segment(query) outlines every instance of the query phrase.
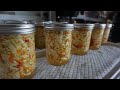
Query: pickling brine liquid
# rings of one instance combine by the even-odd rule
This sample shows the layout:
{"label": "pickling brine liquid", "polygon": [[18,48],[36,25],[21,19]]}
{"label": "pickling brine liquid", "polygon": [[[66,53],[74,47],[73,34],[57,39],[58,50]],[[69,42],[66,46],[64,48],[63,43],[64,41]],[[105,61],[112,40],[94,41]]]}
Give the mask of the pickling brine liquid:
{"label": "pickling brine liquid", "polygon": [[46,36],[46,55],[48,62],[52,65],[58,66],[65,65],[69,60],[71,56],[71,49],[72,35],[72,31],[56,31],[50,30],[45,32]]}
{"label": "pickling brine liquid", "polygon": [[36,66],[35,63],[36,63],[35,50],[34,33],[30,34],[16,35],[0,35],[0,78],[5,79],[21,79],[28,78],[32,77],[33,74]]}

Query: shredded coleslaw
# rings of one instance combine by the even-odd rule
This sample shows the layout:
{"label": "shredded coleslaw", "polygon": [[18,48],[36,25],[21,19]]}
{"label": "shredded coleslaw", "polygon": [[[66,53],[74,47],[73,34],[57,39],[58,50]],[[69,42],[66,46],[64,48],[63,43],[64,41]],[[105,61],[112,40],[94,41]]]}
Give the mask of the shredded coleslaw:
{"label": "shredded coleslaw", "polygon": [[74,32],[73,30],[72,41],[72,54],[81,55],[82,55],[86,54],[89,49],[90,42],[91,36],[91,31],[93,30],[89,30],[85,28],[75,28]]}
{"label": "shredded coleslaw", "polygon": [[35,69],[36,58],[35,55],[35,48],[34,37],[34,33],[30,34],[16,35],[0,35],[0,70],[1,74],[0,72],[0,77],[4,79],[17,79],[24,78],[30,75],[31,75],[31,74]]}
{"label": "shredded coleslaw", "polygon": [[94,30],[93,28],[91,39],[90,45],[90,49],[94,49],[92,50],[96,49],[99,49],[101,45],[102,41],[103,34],[104,30],[103,30],[96,28]]}
{"label": "shredded coleslaw", "polygon": [[45,48],[45,39],[44,30],[44,26],[38,26],[36,31],[35,38],[35,44],[36,48],[43,49]]}
{"label": "shredded coleslaw", "polygon": [[58,66],[66,64],[69,60],[71,55],[71,49],[72,35],[72,31],[60,31],[50,30],[45,32],[46,34],[46,55],[47,59],[50,64]]}

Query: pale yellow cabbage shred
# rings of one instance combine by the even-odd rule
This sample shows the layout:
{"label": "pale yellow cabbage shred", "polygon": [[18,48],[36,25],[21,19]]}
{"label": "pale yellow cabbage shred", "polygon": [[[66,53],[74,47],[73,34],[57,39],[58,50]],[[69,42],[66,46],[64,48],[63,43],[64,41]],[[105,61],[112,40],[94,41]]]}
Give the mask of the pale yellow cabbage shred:
{"label": "pale yellow cabbage shred", "polygon": [[45,38],[44,27],[42,26],[38,26],[40,27],[36,27],[35,42],[35,44],[36,48],[40,49],[44,49],[45,47]]}

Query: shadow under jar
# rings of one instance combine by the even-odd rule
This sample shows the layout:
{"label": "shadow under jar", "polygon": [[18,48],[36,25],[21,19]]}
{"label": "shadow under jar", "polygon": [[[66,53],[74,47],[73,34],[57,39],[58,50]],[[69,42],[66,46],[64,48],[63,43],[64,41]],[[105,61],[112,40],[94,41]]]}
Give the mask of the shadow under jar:
{"label": "shadow under jar", "polygon": [[65,65],[70,59],[71,55],[71,51],[72,35],[72,30],[74,30],[73,24],[65,24],[59,23],[55,23],[50,25],[45,26],[46,42],[46,56],[49,64],[56,66],[58,66]]}
{"label": "shadow under jar", "polygon": [[102,44],[106,44],[108,41],[109,36],[111,27],[112,27],[112,24],[106,24],[105,30],[104,31],[102,40]]}
{"label": "shadow under jar", "polygon": [[75,27],[73,32],[72,35],[72,54],[79,55],[84,55],[88,52],[90,44],[91,35],[94,24],[75,24],[74,27]]}
{"label": "shadow under jar", "polygon": [[90,45],[90,49],[95,50],[100,48],[102,41],[102,39],[105,27],[106,24],[95,24],[95,25],[92,32]]}
{"label": "shadow under jar", "polygon": [[0,24],[0,78],[3,79],[26,79],[30,78],[34,75],[36,64],[35,50],[34,33],[35,29],[34,25],[30,24],[11,23],[8,23],[4,24]]}

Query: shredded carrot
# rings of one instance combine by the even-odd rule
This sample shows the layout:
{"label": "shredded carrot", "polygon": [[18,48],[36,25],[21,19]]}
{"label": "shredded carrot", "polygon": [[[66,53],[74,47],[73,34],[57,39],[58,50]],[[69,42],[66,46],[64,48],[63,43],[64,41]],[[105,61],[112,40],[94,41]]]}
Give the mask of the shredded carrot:
{"label": "shredded carrot", "polygon": [[93,39],[91,38],[90,46],[93,46]]}
{"label": "shredded carrot", "polygon": [[73,44],[76,48],[80,48],[84,45],[81,44],[77,45]]}
{"label": "shredded carrot", "polygon": [[59,51],[58,55],[59,57],[63,57],[64,56],[61,51],[60,53]]}
{"label": "shredded carrot", "polygon": [[20,68],[22,65],[22,60],[17,61],[18,63],[17,68]]}
{"label": "shredded carrot", "polygon": [[14,57],[11,53],[8,58],[9,62],[13,63],[13,61]]}
{"label": "shredded carrot", "polygon": [[29,42],[29,39],[25,39],[25,42]]}
{"label": "shredded carrot", "polygon": [[29,67],[23,66],[23,69],[24,71],[29,70],[30,74],[33,70]]}
{"label": "shredded carrot", "polygon": [[29,69],[29,67],[23,66],[24,71],[25,70]]}
{"label": "shredded carrot", "polygon": [[51,53],[50,58],[51,60],[54,59],[53,55]]}
{"label": "shredded carrot", "polygon": [[25,55],[27,53],[24,51],[22,51],[22,55]]}
{"label": "shredded carrot", "polygon": [[23,78],[24,78],[24,76],[21,72],[20,74],[20,77]]}
{"label": "shredded carrot", "polygon": [[17,50],[16,52],[17,54],[21,52],[21,50]]}

